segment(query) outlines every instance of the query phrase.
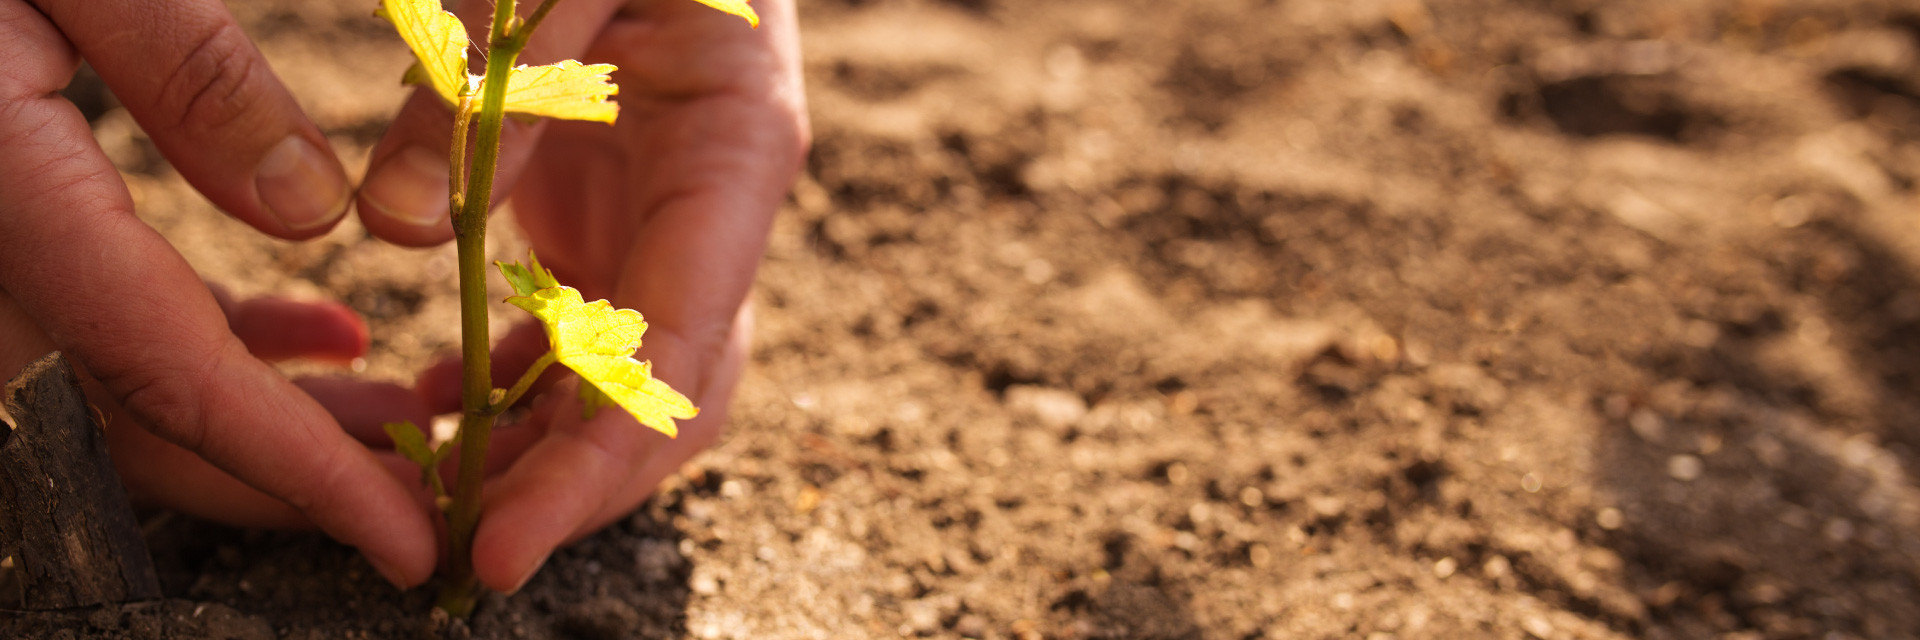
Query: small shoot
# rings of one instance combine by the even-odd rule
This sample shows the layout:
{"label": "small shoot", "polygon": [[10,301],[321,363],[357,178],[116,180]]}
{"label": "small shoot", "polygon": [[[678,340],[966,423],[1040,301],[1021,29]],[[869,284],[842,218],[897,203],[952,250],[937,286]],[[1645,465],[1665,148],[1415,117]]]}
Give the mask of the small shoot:
{"label": "small shoot", "polygon": [[[496,263],[517,294],[506,301],[535,315],[546,328],[551,348],[509,389],[492,386],[485,277],[485,233],[504,118],[554,118],[614,123],[620,109],[610,98],[619,92],[610,75],[615,66],[568,61],[532,66],[514,64],[534,31],[559,1],[545,0],[524,20],[516,12],[516,0],[493,0],[493,19],[485,49],[486,74],[470,74],[468,53],[473,44],[464,25],[437,0],[382,0],[375,14],[390,21],[418,60],[402,81],[428,86],[453,109],[455,120],[449,151],[449,198],[458,252],[462,333],[462,413],[458,431],[451,440],[433,448],[418,426],[406,422],[384,425],[398,452],[422,468],[423,483],[432,488],[445,517],[449,566],[438,606],[458,618],[470,615],[480,589],[471,564],[471,546],[478,521],[486,455],[494,419],[524,395],[545,369],[558,361],[582,378],[579,395],[587,419],[599,408],[619,405],[641,423],[671,437],[677,434],[677,420],[695,417],[699,412],[686,397],[652,376],[651,363],[633,360],[647,325],[637,311],[615,308],[605,300],[585,302],[577,290],[560,285],[530,253],[528,265]],[[757,29],[759,18],[745,0],[695,0],[741,18]],[[438,472],[458,442],[460,450],[457,479],[450,493]],[[475,133],[473,149],[467,147],[469,131]]]}
{"label": "small shoot", "polygon": [[422,469],[422,482],[434,492],[436,506],[443,510],[447,509],[450,499],[439,473],[440,464],[446,460],[456,443],[452,440],[444,442],[438,447],[431,447],[422,429],[410,421],[384,423],[383,428],[394,443],[396,452]]}

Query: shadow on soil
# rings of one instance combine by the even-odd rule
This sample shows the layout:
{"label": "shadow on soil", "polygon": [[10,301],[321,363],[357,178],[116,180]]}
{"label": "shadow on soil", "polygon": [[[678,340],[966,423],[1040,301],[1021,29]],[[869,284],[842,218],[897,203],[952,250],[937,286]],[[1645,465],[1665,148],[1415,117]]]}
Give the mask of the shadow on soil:
{"label": "shadow on soil", "polygon": [[[1913,468],[1920,437],[1914,395],[1920,376],[1920,292],[1912,266],[1843,215],[1814,222],[1767,239],[1769,279],[1794,290],[1767,294],[1759,308],[1717,317],[1720,337],[1712,349],[1667,362],[1678,384],[1643,398],[1617,397],[1598,410],[1611,421],[1596,437],[1597,484],[1618,502],[1617,529],[1587,528],[1626,561],[1629,584],[1645,605],[1648,628],[1677,638],[1745,630],[1781,638],[1836,632],[1868,637],[1900,637],[1920,629],[1920,613],[1911,605],[1920,577],[1920,499],[1904,468]],[[1811,309],[1773,305],[1782,300],[1812,300]],[[1740,286],[1712,294],[1738,299]]]}

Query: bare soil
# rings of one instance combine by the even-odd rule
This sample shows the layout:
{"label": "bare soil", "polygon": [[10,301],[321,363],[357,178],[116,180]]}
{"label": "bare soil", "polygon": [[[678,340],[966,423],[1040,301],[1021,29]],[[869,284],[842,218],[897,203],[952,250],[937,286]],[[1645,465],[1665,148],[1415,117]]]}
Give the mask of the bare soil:
{"label": "bare soil", "polygon": [[[1920,638],[1920,257],[1920,3],[1885,0],[811,0],[801,3],[816,145],[761,271],[758,346],[726,439],[627,520],[556,555],[521,595],[489,598],[471,623],[434,632],[426,589],[397,594],[350,552],[315,534],[239,531],[159,513],[147,521],[168,601],[117,610],[0,616],[0,636],[72,638],[868,638]],[[383,246],[353,226],[299,247],[259,239],[192,196],[109,101],[99,105],[95,130],[129,175],[146,215],[207,274],[240,292],[338,297],[368,316],[376,342],[363,375],[402,380],[455,341],[450,253]],[[400,100],[404,50],[362,6],[249,0],[232,6],[344,154],[358,164]]]}

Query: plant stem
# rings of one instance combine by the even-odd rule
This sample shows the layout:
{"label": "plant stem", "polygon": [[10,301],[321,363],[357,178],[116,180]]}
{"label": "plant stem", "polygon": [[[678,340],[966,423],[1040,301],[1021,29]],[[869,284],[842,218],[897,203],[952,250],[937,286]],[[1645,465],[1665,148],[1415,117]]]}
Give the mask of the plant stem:
{"label": "plant stem", "polygon": [[534,383],[546,369],[557,361],[557,353],[550,350],[531,366],[514,386],[506,390],[501,399],[491,405],[489,412],[496,416],[513,406],[531,387]]}
{"label": "plant stem", "polygon": [[477,527],[486,456],[495,415],[491,408],[490,339],[487,315],[485,233],[504,117],[505,95],[512,67],[526,40],[510,32],[515,13],[515,0],[497,0],[490,41],[473,157],[461,209],[454,218],[459,271],[463,361],[461,439],[457,480],[448,513],[448,581],[439,597],[439,605],[454,616],[465,617],[471,613],[479,588],[471,558],[473,536]]}

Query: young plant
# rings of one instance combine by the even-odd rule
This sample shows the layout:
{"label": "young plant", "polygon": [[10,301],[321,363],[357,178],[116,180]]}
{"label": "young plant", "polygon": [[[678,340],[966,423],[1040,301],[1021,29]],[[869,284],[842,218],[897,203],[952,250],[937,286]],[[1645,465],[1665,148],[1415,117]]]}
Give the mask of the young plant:
{"label": "young plant", "polygon": [[[609,75],[616,67],[568,60],[539,66],[514,65],[533,32],[559,1],[545,0],[523,21],[516,13],[515,0],[496,0],[482,76],[468,72],[469,37],[463,25],[436,0],[383,0],[376,14],[391,21],[419,61],[408,71],[404,81],[430,86],[456,113],[450,148],[450,206],[456,238],[462,326],[462,415],[454,437],[433,446],[419,427],[407,421],[385,425],[399,453],[422,468],[423,482],[432,490],[446,523],[446,581],[437,606],[461,618],[470,614],[480,589],[472,568],[471,547],[478,520],[484,465],[494,419],[521,398],[546,368],[557,362],[580,376],[580,400],[588,417],[601,408],[618,405],[642,424],[671,436],[677,435],[676,419],[694,418],[698,411],[687,398],[652,376],[650,363],[632,360],[647,325],[638,311],[616,308],[604,300],[585,302],[577,290],[559,284],[530,252],[528,264],[496,263],[515,293],[505,301],[534,315],[545,327],[551,349],[509,388],[494,388],[490,373],[484,249],[486,226],[504,116],[560,118],[614,123],[619,107],[607,99],[618,92]],[[695,0],[744,19],[757,28],[758,17],[744,0]],[[458,449],[455,486],[448,492],[438,469]],[[470,156],[466,144],[470,130],[476,140]]]}

